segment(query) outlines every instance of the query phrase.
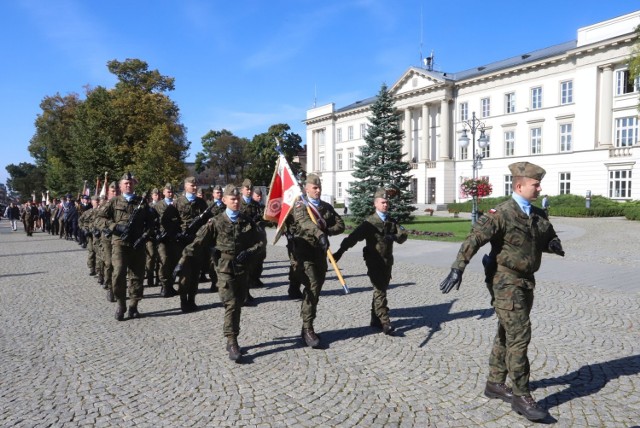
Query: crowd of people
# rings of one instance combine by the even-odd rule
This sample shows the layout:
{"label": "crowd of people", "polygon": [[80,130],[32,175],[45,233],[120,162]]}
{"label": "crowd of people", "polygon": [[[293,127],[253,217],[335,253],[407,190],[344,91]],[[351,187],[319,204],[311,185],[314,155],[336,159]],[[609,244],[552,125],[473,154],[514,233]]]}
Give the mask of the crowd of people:
{"label": "crowd of people", "polygon": [[[223,333],[226,339],[226,349],[231,360],[240,361],[242,353],[239,343],[241,308],[253,303],[250,288],[262,286],[262,266],[266,256],[266,223],[263,219],[262,190],[246,180],[240,185],[214,186],[210,200],[206,199],[193,176],[184,180],[184,191],[177,197],[171,182],[145,196],[135,193],[136,179],[126,172],[118,182],[111,182],[104,197],[72,199],[71,195],[38,205],[29,200],[21,206],[10,204],[5,213],[15,231],[20,218],[28,237],[37,230],[77,242],[88,249],[87,268],[106,291],[107,300],[116,304],[115,320],[141,318],[138,308],[145,287],[159,286],[161,296],[168,298],[179,295],[181,312],[197,311],[198,283],[210,277],[212,291],[218,292],[224,308]],[[513,410],[531,420],[542,420],[549,414],[531,398],[527,352],[531,336],[530,312],[533,304],[534,274],[540,267],[542,251],[564,256],[562,246],[545,211],[530,204],[540,195],[544,169],[528,162],[518,162],[509,166],[513,177],[513,197],[480,217],[461,246],[450,273],[439,286],[444,294],[460,287],[463,273],[470,260],[482,246],[490,242],[491,250],[484,258],[486,281],[499,322],[490,359],[490,371],[484,392],[487,397],[500,399],[511,404]],[[370,326],[387,335],[393,335],[395,330],[389,315],[387,293],[392,275],[394,243],[401,244],[407,240],[407,232],[390,215],[389,197],[394,188],[379,188],[373,196],[373,213],[344,238],[334,255],[329,250],[328,236],[343,234],[346,225],[332,205],[320,199],[322,184],[318,175],[308,174],[302,194],[296,201],[283,226],[290,262],[288,295],[294,299],[301,299],[301,339],[306,346],[317,349],[322,344],[314,326],[320,295],[326,276],[329,257],[337,261],[358,242],[365,241],[363,256],[373,291]],[[512,386],[505,384],[508,376]]]}

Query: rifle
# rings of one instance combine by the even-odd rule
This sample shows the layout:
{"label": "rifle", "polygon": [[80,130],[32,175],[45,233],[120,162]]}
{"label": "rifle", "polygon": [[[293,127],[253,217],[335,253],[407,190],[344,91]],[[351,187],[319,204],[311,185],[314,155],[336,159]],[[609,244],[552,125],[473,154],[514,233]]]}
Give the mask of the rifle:
{"label": "rifle", "polygon": [[186,228],[185,231],[180,234],[178,238],[185,243],[190,243],[195,237],[195,235],[202,225],[203,226],[210,218],[214,217],[211,208],[213,207],[209,207],[198,216],[192,220]]}
{"label": "rifle", "polygon": [[133,225],[137,219],[142,209],[146,202],[147,193],[146,192],[141,196],[140,202],[134,210],[129,217],[127,224],[123,227],[118,227],[121,225],[117,225],[114,229],[114,233],[119,234],[120,238],[125,242],[132,244],[132,238],[130,235],[131,229]]}

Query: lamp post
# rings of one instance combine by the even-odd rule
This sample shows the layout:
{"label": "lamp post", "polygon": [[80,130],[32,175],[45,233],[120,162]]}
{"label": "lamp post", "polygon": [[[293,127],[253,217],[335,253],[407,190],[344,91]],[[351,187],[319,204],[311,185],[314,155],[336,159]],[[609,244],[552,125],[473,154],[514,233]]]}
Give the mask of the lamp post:
{"label": "lamp post", "polygon": [[[488,139],[485,134],[485,126],[483,122],[476,118],[475,112],[472,112],[472,120],[466,120],[462,121],[464,127],[462,135],[459,137],[458,142],[461,148],[466,148],[469,144],[469,138],[467,135],[467,127],[472,136],[472,154],[473,158],[472,167],[472,178],[475,182],[478,177],[478,170],[482,168],[481,160],[485,157],[480,153],[476,153],[476,132],[480,130],[480,135],[478,139],[478,146],[482,149],[486,148],[489,143]],[[472,225],[476,224],[478,213],[478,203],[477,188],[472,197],[472,211],[471,213]]]}

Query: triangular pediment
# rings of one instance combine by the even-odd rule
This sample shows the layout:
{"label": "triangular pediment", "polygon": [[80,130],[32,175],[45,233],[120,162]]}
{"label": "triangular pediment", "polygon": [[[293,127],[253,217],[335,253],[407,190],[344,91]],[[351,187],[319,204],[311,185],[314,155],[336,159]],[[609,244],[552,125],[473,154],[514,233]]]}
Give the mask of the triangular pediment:
{"label": "triangular pediment", "polygon": [[415,67],[410,67],[396,82],[390,89],[389,92],[393,95],[398,95],[411,92],[440,86],[446,82],[446,80],[439,76],[437,73]]}

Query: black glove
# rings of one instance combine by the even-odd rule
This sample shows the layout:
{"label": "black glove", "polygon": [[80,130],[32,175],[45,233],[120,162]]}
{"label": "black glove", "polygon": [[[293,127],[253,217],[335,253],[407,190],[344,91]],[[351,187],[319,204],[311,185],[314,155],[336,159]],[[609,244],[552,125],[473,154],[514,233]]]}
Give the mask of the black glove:
{"label": "black glove", "polygon": [[340,258],[341,258],[345,251],[341,247],[339,250],[334,253],[333,252],[333,257],[335,262],[338,262]]}
{"label": "black glove", "polygon": [[450,292],[454,287],[458,290],[460,286],[462,278],[462,273],[459,269],[453,268],[449,274],[441,283],[439,287],[443,294]]}
{"label": "black glove", "polygon": [[554,253],[563,257],[565,256],[565,253],[559,240],[552,240],[549,244],[549,250]]}
{"label": "black glove", "polygon": [[329,247],[329,243],[327,238],[325,234],[321,234],[318,238],[318,243],[322,249],[322,250],[326,252]]}
{"label": "black glove", "polygon": [[242,263],[246,261],[249,257],[251,254],[249,250],[244,250],[237,254],[236,256],[234,260],[234,261],[238,263]]}
{"label": "black glove", "polygon": [[112,234],[112,230],[108,228],[104,228],[102,232],[103,234],[106,238],[110,238]]}
{"label": "black glove", "polygon": [[387,234],[386,236],[385,234],[384,240],[389,243],[396,241],[397,236],[394,234]]}
{"label": "black glove", "polygon": [[179,277],[183,275],[184,267],[182,263],[178,263],[175,267],[173,271],[173,282],[177,282],[176,281]]}
{"label": "black glove", "polygon": [[126,225],[118,224],[116,224],[113,230],[113,233],[117,236],[119,236],[124,240],[128,234],[128,231]]}

